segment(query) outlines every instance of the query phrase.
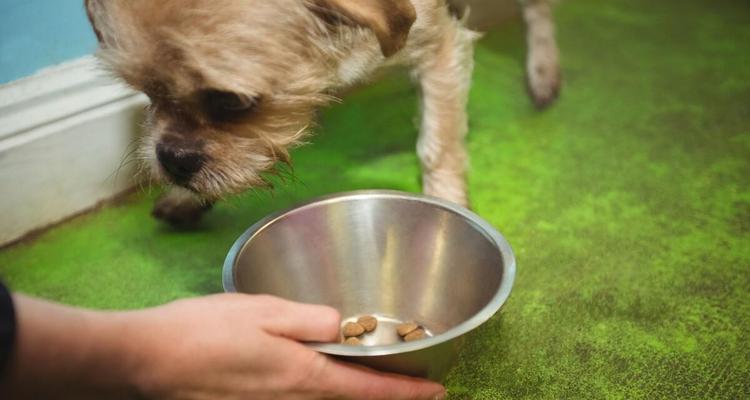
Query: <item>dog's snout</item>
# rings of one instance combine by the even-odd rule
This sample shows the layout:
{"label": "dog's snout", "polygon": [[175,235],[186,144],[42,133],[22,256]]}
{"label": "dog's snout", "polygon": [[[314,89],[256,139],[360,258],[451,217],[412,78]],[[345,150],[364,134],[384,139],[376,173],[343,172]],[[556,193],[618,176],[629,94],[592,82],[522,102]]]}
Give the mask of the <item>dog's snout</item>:
{"label": "dog's snout", "polygon": [[177,184],[182,185],[188,183],[193,176],[202,168],[205,162],[205,157],[199,149],[189,147],[181,146],[175,143],[163,142],[156,145],[156,155],[159,162],[168,174]]}

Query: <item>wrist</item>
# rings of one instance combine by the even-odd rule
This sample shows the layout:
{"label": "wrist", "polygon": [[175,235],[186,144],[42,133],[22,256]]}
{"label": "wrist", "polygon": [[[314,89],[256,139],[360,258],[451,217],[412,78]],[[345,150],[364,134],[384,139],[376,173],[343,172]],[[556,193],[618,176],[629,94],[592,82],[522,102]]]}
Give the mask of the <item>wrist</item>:
{"label": "wrist", "polygon": [[139,312],[92,312],[90,316],[92,327],[92,340],[96,348],[92,349],[89,366],[91,374],[98,376],[101,387],[117,398],[127,399],[142,398],[143,387],[141,378],[147,356],[145,337],[138,332],[141,326]]}
{"label": "wrist", "polygon": [[114,338],[108,347],[112,349],[111,358],[119,361],[117,373],[122,384],[121,390],[132,398],[152,398],[161,391],[160,380],[164,378],[162,368],[165,364],[161,363],[159,356],[164,350],[165,343],[161,341],[160,328],[161,318],[150,309],[143,310],[113,313],[107,316],[106,321],[102,326],[104,336]]}

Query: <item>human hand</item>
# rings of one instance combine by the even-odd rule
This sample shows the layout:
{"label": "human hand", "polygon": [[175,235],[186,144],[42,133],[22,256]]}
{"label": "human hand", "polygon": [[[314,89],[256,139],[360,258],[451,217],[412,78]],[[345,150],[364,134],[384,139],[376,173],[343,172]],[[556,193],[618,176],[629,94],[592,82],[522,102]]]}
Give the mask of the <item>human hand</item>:
{"label": "human hand", "polygon": [[331,359],[303,345],[300,341],[328,342],[338,340],[341,319],[337,311],[328,307],[294,303],[273,297],[232,294],[224,294],[180,301],[153,309],[123,314],[123,321],[127,321],[127,341],[136,365],[135,385],[144,397],[162,399],[278,399],[355,399],[359,400],[442,399],[445,395],[442,385],[424,380],[377,372]]}

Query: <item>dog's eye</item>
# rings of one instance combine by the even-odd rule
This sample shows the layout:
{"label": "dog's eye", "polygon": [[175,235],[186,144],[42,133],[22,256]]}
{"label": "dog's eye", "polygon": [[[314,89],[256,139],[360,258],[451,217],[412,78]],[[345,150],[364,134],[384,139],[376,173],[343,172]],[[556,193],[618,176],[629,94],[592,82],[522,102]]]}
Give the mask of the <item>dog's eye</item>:
{"label": "dog's eye", "polygon": [[218,122],[229,122],[243,117],[254,110],[258,105],[260,99],[256,96],[248,96],[232,92],[213,90],[205,90],[200,93],[201,105],[211,119]]}

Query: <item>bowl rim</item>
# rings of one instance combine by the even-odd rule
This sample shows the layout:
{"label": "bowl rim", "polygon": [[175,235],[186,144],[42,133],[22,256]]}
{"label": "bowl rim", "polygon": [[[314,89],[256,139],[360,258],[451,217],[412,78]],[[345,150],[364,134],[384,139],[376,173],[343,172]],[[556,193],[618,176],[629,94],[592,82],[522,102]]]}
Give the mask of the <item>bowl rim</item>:
{"label": "bowl rim", "polygon": [[291,214],[322,205],[361,198],[386,198],[415,201],[438,207],[462,217],[487,238],[498,250],[502,259],[502,276],[500,285],[490,301],[479,311],[468,319],[444,332],[423,340],[388,345],[372,346],[354,346],[331,343],[306,343],[307,346],[325,354],[350,357],[379,356],[408,353],[436,346],[466,334],[486,322],[500,310],[509,297],[516,276],[516,260],[511,246],[500,232],[477,214],[457,204],[431,196],[391,190],[360,190],[331,194],[315,198],[271,214],[261,219],[245,231],[234,243],[228,253],[223,266],[222,277],[225,292],[236,293],[235,278],[235,266],[238,256],[247,243],[256,235],[277,221]]}

